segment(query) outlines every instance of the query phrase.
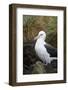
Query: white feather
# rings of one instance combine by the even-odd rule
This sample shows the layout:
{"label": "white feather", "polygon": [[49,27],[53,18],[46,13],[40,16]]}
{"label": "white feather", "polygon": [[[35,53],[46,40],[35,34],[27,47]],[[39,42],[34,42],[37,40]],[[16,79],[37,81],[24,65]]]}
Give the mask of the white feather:
{"label": "white feather", "polygon": [[44,45],[46,44],[45,40],[46,36],[46,33],[44,31],[40,31],[37,37],[36,38],[37,40],[35,45],[35,49],[36,53],[41,60],[45,63],[46,61],[46,64],[51,63],[51,61],[54,59],[58,59],[54,57],[50,57],[50,55],[47,51],[47,50]]}

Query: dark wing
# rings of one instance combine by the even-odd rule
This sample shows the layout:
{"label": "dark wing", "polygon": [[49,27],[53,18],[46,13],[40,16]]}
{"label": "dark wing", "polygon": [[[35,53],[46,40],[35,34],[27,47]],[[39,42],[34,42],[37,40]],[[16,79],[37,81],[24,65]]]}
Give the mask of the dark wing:
{"label": "dark wing", "polygon": [[50,55],[52,57],[57,57],[57,48],[55,48],[48,44],[46,44],[44,45],[47,50],[47,51]]}

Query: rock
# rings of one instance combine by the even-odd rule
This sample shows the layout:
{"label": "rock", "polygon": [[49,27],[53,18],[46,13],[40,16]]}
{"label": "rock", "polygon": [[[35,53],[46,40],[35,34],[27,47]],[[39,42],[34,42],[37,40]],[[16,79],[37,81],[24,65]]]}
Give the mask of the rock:
{"label": "rock", "polygon": [[50,65],[49,63],[46,68],[47,68],[46,71],[48,73],[57,73],[57,60],[53,60]]}
{"label": "rock", "polygon": [[24,43],[23,50],[23,73],[24,75],[29,74],[37,74],[50,73],[57,73],[57,60],[54,60],[50,63],[52,64],[45,65],[37,56],[34,50],[34,42],[30,43]]}
{"label": "rock", "polygon": [[44,65],[41,61],[37,61],[34,65],[32,72],[34,74],[39,74],[46,73],[46,70]]}
{"label": "rock", "polygon": [[32,67],[30,66],[28,66],[24,64],[23,67],[23,74],[31,74],[32,72]]}
{"label": "rock", "polygon": [[53,68],[57,68],[57,60],[53,60],[52,59],[51,64]]}
{"label": "rock", "polygon": [[36,54],[34,50],[34,41],[33,43],[29,42],[31,43],[24,43],[23,50],[23,74],[32,74],[32,70],[33,66],[32,68],[33,64],[35,64],[36,61],[40,59],[36,56]]}
{"label": "rock", "polygon": [[35,52],[33,46],[33,44],[27,43],[28,44],[24,44],[23,51],[23,63],[28,66],[30,66],[30,65],[35,63],[36,59],[34,58],[36,57]]}

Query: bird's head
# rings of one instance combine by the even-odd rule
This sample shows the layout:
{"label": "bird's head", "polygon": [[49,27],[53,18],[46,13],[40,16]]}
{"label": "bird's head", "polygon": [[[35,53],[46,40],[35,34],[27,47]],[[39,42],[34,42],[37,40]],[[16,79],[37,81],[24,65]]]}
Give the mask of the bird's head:
{"label": "bird's head", "polygon": [[46,37],[46,33],[44,31],[40,31],[36,37],[33,39],[36,40],[40,38],[44,40],[45,40]]}

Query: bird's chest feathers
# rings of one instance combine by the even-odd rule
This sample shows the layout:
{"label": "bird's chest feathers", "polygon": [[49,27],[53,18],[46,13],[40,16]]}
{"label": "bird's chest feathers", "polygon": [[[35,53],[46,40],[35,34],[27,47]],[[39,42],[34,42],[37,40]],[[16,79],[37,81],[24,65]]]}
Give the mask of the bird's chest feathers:
{"label": "bird's chest feathers", "polygon": [[44,41],[40,40],[37,40],[35,47],[36,52],[39,52],[44,51],[45,47],[44,46]]}

